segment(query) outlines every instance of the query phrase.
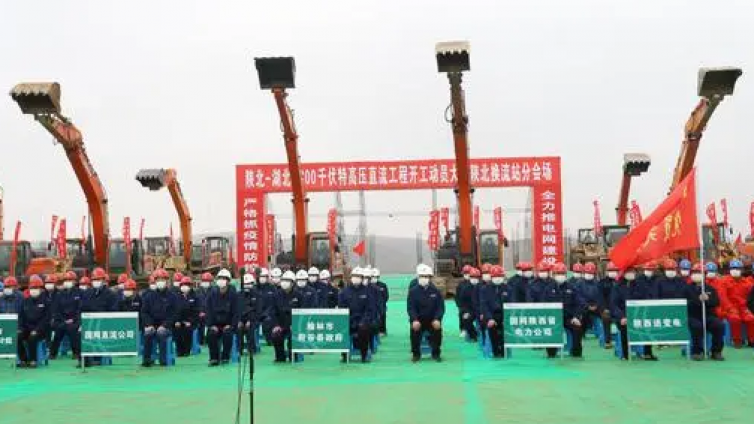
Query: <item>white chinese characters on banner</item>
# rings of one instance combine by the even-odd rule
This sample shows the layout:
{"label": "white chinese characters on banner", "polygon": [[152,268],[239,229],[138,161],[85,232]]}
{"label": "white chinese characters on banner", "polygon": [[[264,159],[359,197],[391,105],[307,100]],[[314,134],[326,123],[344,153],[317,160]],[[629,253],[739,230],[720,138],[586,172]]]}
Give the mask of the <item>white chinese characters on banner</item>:
{"label": "white chinese characters on banner", "polygon": [[242,199],[242,203],[241,216],[243,231],[239,236],[239,253],[242,264],[249,272],[255,268],[266,264],[266,258],[262,252],[264,244],[265,223],[264,212],[264,195],[259,192],[257,196],[247,196]]}

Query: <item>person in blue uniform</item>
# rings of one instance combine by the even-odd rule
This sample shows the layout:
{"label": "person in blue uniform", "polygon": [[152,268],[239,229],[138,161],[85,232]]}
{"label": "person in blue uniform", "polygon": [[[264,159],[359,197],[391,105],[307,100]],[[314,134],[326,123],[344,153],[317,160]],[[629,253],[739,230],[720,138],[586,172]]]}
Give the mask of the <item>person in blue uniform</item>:
{"label": "person in blue uniform", "polygon": [[592,327],[593,323],[597,320],[601,321],[605,337],[610,331],[610,323],[609,314],[606,319],[603,312],[606,308],[605,300],[601,284],[596,278],[597,269],[595,263],[588,262],[582,267],[583,275],[579,290],[585,304],[585,308],[583,316],[583,328],[582,337],[586,332],[586,330]]}
{"label": "person in blue uniform", "polygon": [[379,301],[379,318],[377,328],[380,336],[387,336],[387,304],[389,300],[389,290],[387,284],[381,280],[381,274],[379,268],[372,268],[372,284],[379,295],[378,299]]}
{"label": "person in blue uniform", "polygon": [[612,292],[614,288],[618,283],[619,269],[612,261],[607,264],[605,276],[598,282],[602,292],[604,309],[602,311],[604,336],[605,338],[605,349],[613,349],[611,325],[612,327],[612,316],[610,308]]}
{"label": "person in blue uniform", "polygon": [[291,338],[292,310],[300,308],[301,304],[301,300],[299,292],[293,287],[296,276],[292,271],[287,271],[280,277],[280,288],[275,294],[274,298],[271,303],[267,305],[267,309],[263,326],[269,332],[275,352],[275,363],[283,363],[292,360],[291,347]]}
{"label": "person in blue uniform", "polygon": [[[563,325],[566,330],[571,332],[571,356],[575,358],[582,358],[582,352],[583,315],[586,305],[577,287],[572,283],[567,281],[567,267],[562,263],[555,263],[552,269],[553,275],[552,282],[545,288],[539,301],[545,303],[562,303],[563,309]],[[557,356],[557,348],[547,348],[547,354],[549,358],[553,358]]]}
{"label": "person in blue uniform", "polygon": [[179,293],[175,295],[176,299],[175,315],[173,329],[176,346],[176,355],[179,357],[186,357],[191,354],[191,350],[193,338],[193,332],[197,325],[200,308],[200,303],[197,299],[191,287],[191,279],[187,276],[183,276],[180,283]]}
{"label": "person in blue uniform", "polygon": [[[234,331],[237,329],[240,316],[239,309],[239,304],[236,291],[230,284],[232,277],[228,269],[223,269],[217,273],[216,284],[216,289],[212,290],[207,300],[207,310],[206,323],[208,330],[207,340],[210,352],[209,366],[213,367],[229,363]],[[219,347],[222,339],[222,351]]]}
{"label": "person in blue uniform", "polygon": [[238,295],[240,304],[239,309],[239,318],[237,335],[239,354],[243,355],[245,345],[248,349],[251,355],[256,352],[256,335],[259,326],[261,313],[258,293],[253,274],[248,273],[243,276],[242,290]]}
{"label": "person in blue uniform", "polygon": [[[627,361],[630,350],[628,346],[626,304],[626,300],[646,300],[654,298],[650,285],[637,281],[636,268],[631,266],[625,272],[623,276],[613,289],[611,297],[610,308],[611,314],[615,324],[619,327],[623,355],[622,359]],[[657,358],[652,351],[652,346],[646,345],[643,349],[643,359],[656,362]]]}
{"label": "person in blue uniform", "polygon": [[29,289],[29,297],[23,299],[20,312],[18,316],[18,341],[17,350],[20,366],[34,368],[37,366],[37,362],[38,344],[45,340],[45,336],[48,331],[51,320],[51,316],[50,305],[47,298],[43,294],[43,284],[42,279],[38,276],[34,275],[30,278]]}
{"label": "person in blue uniform", "polygon": [[[257,293],[259,297],[259,306],[261,313],[260,322],[264,324],[266,320],[266,312],[270,310],[275,301],[277,292],[279,291],[279,278],[277,285],[273,282],[270,271],[263,267],[259,272],[259,283],[257,287]],[[268,345],[272,345],[270,329],[272,329],[262,324],[262,329],[264,337]],[[275,270],[280,271],[277,267]]]}
{"label": "person in blue uniform", "polygon": [[[82,291],[81,300],[81,312],[112,312],[117,311],[118,303],[118,299],[114,292],[109,289],[106,284],[108,277],[107,273],[101,268],[95,268],[91,275],[91,279],[84,277],[80,283],[79,290]],[[87,357],[84,362],[84,366],[101,365],[101,357]],[[79,337],[82,335],[79,331]]]}
{"label": "person in blue uniform", "polygon": [[206,303],[209,295],[212,289],[213,278],[212,274],[208,272],[204,272],[200,277],[199,287],[195,290],[196,296],[200,306],[198,325],[199,335],[199,343],[204,346],[206,342]]}
{"label": "person in blue uniform", "polygon": [[169,277],[167,272],[161,268],[154,272],[156,290],[145,296],[142,306],[141,314],[144,327],[144,345],[142,366],[149,367],[153,365],[152,353],[155,337],[158,343],[160,365],[167,366],[167,342],[172,332],[176,317],[177,303],[177,295],[168,284]]}
{"label": "person in blue uniform", "polygon": [[686,298],[686,288],[688,285],[686,279],[678,275],[678,267],[677,262],[671,259],[667,259],[663,264],[663,275],[654,278],[655,280],[658,299],[681,299]]}
{"label": "person in blue uniform", "polygon": [[323,302],[321,307],[331,309],[338,307],[340,289],[336,281],[332,280],[330,272],[326,269],[323,269],[320,273],[319,280],[326,286],[322,300]]}
{"label": "person in blue uniform", "polygon": [[463,291],[469,288],[470,284],[470,275],[471,265],[463,265],[462,272],[462,278],[457,282],[454,300],[456,304],[458,311],[459,333],[459,338],[465,338],[468,334],[464,325],[463,313],[460,302],[460,299]]}
{"label": "person in blue uniform", "polygon": [[428,333],[432,356],[435,361],[441,362],[442,322],[445,311],[443,295],[431,281],[433,274],[432,268],[423,264],[418,267],[417,285],[408,291],[407,310],[411,327],[411,340],[412,361],[417,363],[421,358],[421,339],[424,332]]}
{"label": "person in blue uniform", "polygon": [[[368,362],[368,356],[369,344],[372,338],[372,331],[373,325],[377,318],[378,311],[376,309],[377,303],[373,297],[376,294],[363,284],[363,278],[364,270],[361,268],[355,268],[351,274],[351,284],[346,286],[340,292],[338,302],[338,308],[349,309],[349,327],[354,346],[360,353],[362,362]],[[342,354],[342,362],[347,361],[347,354]]]}
{"label": "person in blue uniform", "polygon": [[653,299],[658,299],[659,291],[657,283],[658,273],[658,266],[657,262],[653,260],[648,262],[642,266],[641,273],[637,275],[636,284],[640,286],[649,293],[648,296]]}
{"label": "person in blue uniform", "polygon": [[68,271],[63,278],[63,290],[57,293],[52,304],[52,325],[53,337],[50,349],[50,359],[56,359],[63,338],[67,337],[71,347],[73,358],[77,360],[80,358],[80,341],[78,333],[80,324],[80,317],[82,301],[82,295],[78,288],[75,287],[76,275],[73,271]]}
{"label": "person in blue uniform", "polygon": [[515,292],[505,279],[504,269],[497,265],[492,267],[491,273],[492,277],[492,284],[483,288],[480,293],[481,322],[486,326],[489,335],[492,348],[492,353],[495,358],[503,358],[505,354],[503,323],[503,309],[505,303],[515,302]]}
{"label": "person in blue uniform", "polygon": [[0,313],[15,314],[20,313],[22,297],[21,293],[17,289],[18,284],[16,277],[10,276],[4,279],[3,295],[0,299]]}
{"label": "person in blue uniform", "polygon": [[469,266],[468,270],[469,276],[468,284],[464,283],[457,288],[456,301],[459,311],[459,317],[464,334],[468,337],[471,342],[476,342],[478,338],[478,333],[474,324],[480,315],[480,311],[476,309],[478,303],[474,301],[474,297],[477,296],[479,284],[481,276],[481,272],[476,268]]}
{"label": "person in blue uniform", "polygon": [[542,302],[542,297],[546,288],[554,283],[554,282],[550,275],[551,266],[548,262],[542,261],[538,266],[537,275],[530,283],[526,293],[526,302],[531,303],[537,303]]}
{"label": "person in blue uniform", "polygon": [[[122,312],[134,312],[141,313],[142,299],[138,292],[136,282],[132,279],[127,279],[124,285],[123,294],[121,298],[118,302],[118,310]],[[141,318],[139,318],[139,328],[142,330],[143,326],[141,322]]]}
{"label": "person in blue uniform", "polygon": [[307,286],[314,291],[316,298],[317,308],[325,308],[326,298],[326,293],[328,289],[327,285],[320,280],[320,270],[315,267],[310,267],[307,273],[308,275],[308,281]]}
{"label": "person in blue uniform", "polygon": [[298,308],[310,309],[314,309],[319,307],[318,297],[315,289],[308,285],[309,276],[306,270],[299,270],[296,274],[296,291],[298,292],[301,302]]}
{"label": "person in blue uniform", "polygon": [[513,277],[512,277],[508,283],[514,291],[514,296],[517,302],[526,302],[530,284],[535,277],[534,268],[530,262],[520,262],[520,276],[518,273]]}
{"label": "person in blue uniform", "polygon": [[714,314],[714,309],[720,306],[720,298],[715,288],[710,285],[702,285],[704,278],[701,262],[693,266],[691,278],[693,284],[684,286],[685,295],[687,300],[688,324],[692,339],[691,348],[691,360],[700,361],[704,359],[704,346],[705,340],[704,325],[713,338],[710,348],[710,359],[717,361],[723,361],[722,350],[723,352],[724,323]]}
{"label": "person in blue uniform", "polygon": [[572,273],[571,277],[566,281],[571,284],[571,286],[576,288],[580,290],[581,286],[583,283],[584,265],[579,262],[572,265]]}

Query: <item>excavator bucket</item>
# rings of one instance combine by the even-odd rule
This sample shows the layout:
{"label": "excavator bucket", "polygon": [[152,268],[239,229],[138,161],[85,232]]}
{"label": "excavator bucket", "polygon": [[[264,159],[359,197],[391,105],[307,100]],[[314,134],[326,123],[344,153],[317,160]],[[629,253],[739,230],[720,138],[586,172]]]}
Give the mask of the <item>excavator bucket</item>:
{"label": "excavator bucket", "polygon": [[143,169],[138,172],[136,176],[136,180],[144,187],[152,191],[156,191],[164,187],[167,183],[168,172],[164,169]]}
{"label": "excavator bucket", "polygon": [[267,58],[255,58],[255,64],[258,74],[261,89],[286,88],[295,88],[295,61],[293,57],[269,57]]}
{"label": "excavator bucket", "polygon": [[18,84],[11,90],[10,94],[13,100],[16,101],[24,114],[59,114],[61,111],[60,103],[61,89],[59,83],[53,82],[51,83],[22,83]]}
{"label": "excavator bucket", "polygon": [[722,97],[728,95],[732,95],[737,80],[742,74],[742,69],[733,67],[722,67],[720,68],[700,68],[698,76],[698,96],[706,98],[710,98],[714,96],[718,96]]}
{"label": "excavator bucket", "polygon": [[637,176],[647,171],[651,163],[650,157],[645,154],[633,153],[629,153],[624,155],[624,173],[633,176]]}
{"label": "excavator bucket", "polygon": [[470,44],[465,41],[453,41],[451,42],[441,42],[436,44],[436,55],[438,70],[441,73],[450,73],[470,71]]}

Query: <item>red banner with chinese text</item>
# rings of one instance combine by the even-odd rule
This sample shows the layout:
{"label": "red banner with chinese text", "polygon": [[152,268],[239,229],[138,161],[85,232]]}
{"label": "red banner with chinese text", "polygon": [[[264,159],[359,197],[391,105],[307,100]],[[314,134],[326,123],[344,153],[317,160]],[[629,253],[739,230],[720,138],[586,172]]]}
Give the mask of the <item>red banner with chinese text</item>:
{"label": "red banner with chinese text", "polygon": [[429,249],[432,251],[437,251],[439,248],[439,211],[435,210],[430,212],[430,216],[428,228],[429,229],[428,242]]}
{"label": "red banner with chinese text", "polygon": [[51,220],[50,239],[51,243],[56,241],[55,234],[56,225],[57,225],[59,217],[56,215],[52,215]]}
{"label": "red banner with chinese text", "polygon": [[599,202],[596,200],[593,201],[594,211],[594,231],[597,236],[601,235],[602,233],[601,216],[600,218]]}
{"label": "red banner with chinese text", "polygon": [[495,229],[497,230],[499,239],[502,240],[504,237],[502,221],[503,215],[502,207],[498,206],[499,207],[494,208],[493,212],[494,222]]}
{"label": "red banner with chinese text", "polygon": [[639,225],[643,220],[640,208],[638,204],[635,200],[632,200],[629,215],[631,227],[635,227]]}
{"label": "red banner with chinese text", "polygon": [[123,235],[124,243],[126,251],[126,272],[130,277],[132,268],[131,259],[131,238],[130,221],[130,217],[125,217],[123,224]]}
{"label": "red banner with chinese text", "polygon": [[66,259],[67,255],[66,242],[66,219],[64,218],[59,221],[57,237],[57,243],[58,257],[61,259]]}
{"label": "red banner with chinese text", "polygon": [[477,233],[479,232],[480,228],[480,209],[478,205],[475,205],[473,209],[473,224],[476,229]]}
{"label": "red banner with chinese text", "polygon": [[243,194],[242,196],[238,198],[237,219],[239,226],[237,233],[238,243],[238,254],[239,266],[243,266],[249,272],[259,267],[266,267],[268,264],[268,256],[275,253],[267,250],[266,237],[274,237],[274,234],[265,234],[264,228],[265,222],[265,196],[264,192],[255,190]]}
{"label": "red banner with chinese text", "polygon": [[440,216],[442,225],[445,230],[446,233],[449,233],[449,209],[448,207],[444,207],[440,209]]}
{"label": "red banner with chinese text", "polygon": [[721,211],[723,216],[723,224],[726,229],[729,225],[728,214],[727,200],[723,198],[720,202]]}
{"label": "red banner with chinese text", "polygon": [[327,223],[327,229],[330,246],[331,251],[337,243],[337,211],[334,207],[328,210]]}
{"label": "red banner with chinese text", "polygon": [[712,232],[715,244],[717,244],[720,242],[719,238],[719,234],[716,227],[717,227],[716,206],[714,202],[707,206],[706,213],[709,220],[709,225],[713,228]]}
{"label": "red banner with chinese text", "polygon": [[275,253],[275,236],[276,228],[275,217],[272,213],[265,216],[265,238],[267,245],[267,251],[271,255]]}

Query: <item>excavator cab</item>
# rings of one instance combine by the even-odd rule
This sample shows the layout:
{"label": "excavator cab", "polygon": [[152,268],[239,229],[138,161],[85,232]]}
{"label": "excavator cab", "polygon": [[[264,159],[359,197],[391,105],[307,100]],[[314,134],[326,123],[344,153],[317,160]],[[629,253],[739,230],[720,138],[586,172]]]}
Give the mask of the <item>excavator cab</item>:
{"label": "excavator cab", "polygon": [[[26,275],[30,263],[34,256],[31,245],[28,241],[18,241],[16,248],[16,252],[15,277],[22,277]],[[10,268],[13,246],[13,241],[0,241],[0,276],[5,277],[10,276]]]}
{"label": "excavator cab", "polygon": [[712,261],[717,263],[725,269],[729,261],[737,257],[737,254],[733,246],[727,240],[726,233],[726,229],[723,223],[718,223],[715,227],[707,223],[702,226],[703,253],[705,262]]}
{"label": "excavator cab", "polygon": [[61,88],[59,83],[21,83],[13,87],[10,94],[12,98],[19,106],[23,114],[59,115],[61,112],[60,100],[61,94]]}
{"label": "excavator cab", "polygon": [[[230,259],[230,239],[220,236],[210,236],[204,238],[199,246],[202,256],[202,271],[205,272],[217,273],[222,268],[230,269],[232,267]],[[192,265],[193,261],[193,247],[192,249]]]}
{"label": "excavator cab", "polygon": [[502,246],[500,242],[499,232],[496,230],[480,230],[478,239],[479,243],[478,249],[479,255],[479,263],[483,264],[487,263],[495,265],[502,265]]}
{"label": "excavator cab", "polygon": [[601,237],[606,251],[608,252],[621,240],[628,234],[630,230],[630,226],[614,225],[606,225],[602,227],[603,233]]}
{"label": "excavator cab", "polygon": [[319,269],[330,269],[332,265],[332,257],[329,237],[327,233],[323,232],[317,232],[308,234],[309,256],[309,267],[315,267]]}
{"label": "excavator cab", "polygon": [[165,261],[170,252],[170,237],[145,237],[146,244],[145,249],[145,270],[150,273],[159,268],[163,268],[165,265]]}
{"label": "excavator cab", "polygon": [[200,244],[192,244],[191,255],[190,268],[193,274],[201,273],[203,269],[204,257],[204,246]]}
{"label": "excavator cab", "polygon": [[[109,249],[109,274],[114,278],[121,274],[126,272],[127,268],[127,256],[128,252],[126,248],[125,240],[121,238],[110,240]],[[131,277],[138,281],[144,280],[146,276],[144,258],[144,249],[141,240],[135,239],[131,239]]]}

